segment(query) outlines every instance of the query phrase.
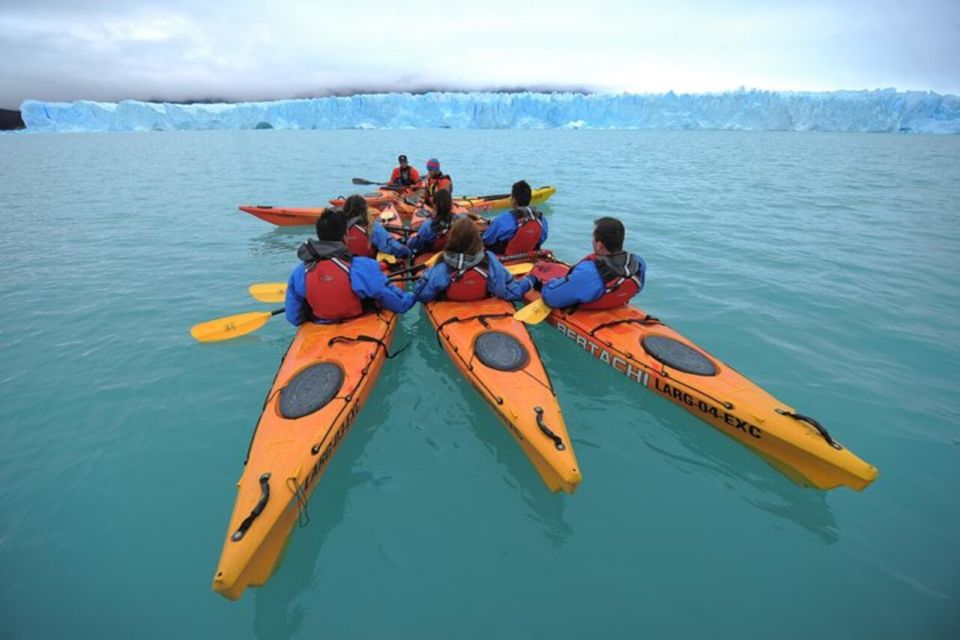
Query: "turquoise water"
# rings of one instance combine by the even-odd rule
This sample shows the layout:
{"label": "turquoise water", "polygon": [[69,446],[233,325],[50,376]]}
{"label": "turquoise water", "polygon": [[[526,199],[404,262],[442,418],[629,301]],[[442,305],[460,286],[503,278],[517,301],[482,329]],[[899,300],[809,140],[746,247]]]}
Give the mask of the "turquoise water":
{"label": "turquoise water", "polygon": [[[590,131],[224,131],[223,132],[0,136],[2,413],[0,461],[0,604],[5,638],[99,637],[310,638],[320,637],[517,638],[607,637],[952,638],[960,636],[960,414],[960,277],[960,138],[855,134]],[[589,357],[546,324],[534,331],[566,415],[585,480],[574,496],[551,495],[490,409],[457,375],[418,308],[404,316],[396,341],[413,345],[389,366],[309,503],[310,525],[295,531],[282,567],[270,582],[234,604],[209,591],[249,438],[292,329],[278,318],[251,336],[220,344],[198,345],[186,333],[192,323],[264,307],[246,296],[248,283],[286,279],[306,229],[279,230],[235,210],[239,203],[310,205],[351,190],[350,177],[385,177],[399,151],[421,166],[436,154],[464,193],[504,192],[516,178],[560,187],[547,209],[555,252],[570,260],[587,253],[592,219],[612,213],[627,222],[629,246],[646,258],[650,270],[640,304],[802,412],[819,418],[841,442],[881,469],[878,481],[862,493],[800,489],[736,442]]]}

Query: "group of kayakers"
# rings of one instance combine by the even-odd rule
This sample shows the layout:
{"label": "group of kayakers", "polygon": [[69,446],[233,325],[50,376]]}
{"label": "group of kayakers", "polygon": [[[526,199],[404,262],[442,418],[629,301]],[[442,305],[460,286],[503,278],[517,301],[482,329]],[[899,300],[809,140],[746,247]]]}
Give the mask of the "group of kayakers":
{"label": "group of kayakers", "polygon": [[[427,161],[427,180],[423,183],[417,170],[401,155],[389,185],[424,190],[423,204],[432,208],[432,215],[406,243],[394,238],[371,212],[363,196],[351,195],[340,209],[328,209],[316,222],[316,239],[310,239],[298,248],[300,263],[289,277],[284,314],[294,326],[309,321],[321,323],[340,322],[379,307],[402,314],[416,303],[441,299],[464,301],[495,297],[510,301],[521,300],[532,289],[540,291],[544,303],[553,308],[607,309],[625,305],[644,287],[645,263],[641,257],[623,250],[625,228],[617,218],[603,217],[596,220],[592,240],[592,252],[575,265],[565,276],[543,282],[532,272],[516,280],[500,261],[501,256],[537,255],[548,238],[548,222],[541,212],[530,205],[533,190],[526,181],[515,182],[511,190],[512,209],[493,218],[482,235],[474,220],[464,214],[453,214],[452,179],[441,172],[437,159]],[[382,252],[404,259],[441,250],[440,258],[420,276],[410,293],[393,286],[374,256]]]}

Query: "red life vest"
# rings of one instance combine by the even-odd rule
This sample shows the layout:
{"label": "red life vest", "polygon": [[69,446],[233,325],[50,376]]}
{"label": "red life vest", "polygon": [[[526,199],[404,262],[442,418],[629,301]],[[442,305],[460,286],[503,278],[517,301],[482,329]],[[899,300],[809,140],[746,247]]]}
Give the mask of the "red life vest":
{"label": "red life vest", "polygon": [[640,275],[640,267],[638,262],[631,256],[628,260],[623,273],[616,271],[604,260],[600,260],[596,254],[589,254],[582,262],[591,261],[595,264],[601,277],[604,281],[605,290],[602,296],[596,300],[579,305],[580,310],[600,310],[620,307],[628,304],[631,298],[639,292],[643,285]]}
{"label": "red life vest", "polygon": [[440,189],[446,189],[452,194],[453,190],[451,176],[444,174],[442,174],[435,178],[431,176],[428,179],[425,186],[425,199],[427,203],[432,204],[435,193]]}
{"label": "red life vest", "polygon": [[461,271],[451,270],[451,283],[445,292],[444,299],[452,301],[474,301],[488,297],[487,287],[488,271],[486,256],[479,264]]}
{"label": "red life vest", "polygon": [[344,242],[347,248],[353,255],[365,257],[375,257],[377,253],[376,248],[372,245],[368,231],[364,227],[358,220],[354,219],[349,225],[344,238]]}
{"label": "red life vest", "polygon": [[517,230],[515,234],[506,245],[503,251],[503,255],[513,255],[530,252],[536,250],[541,240],[543,228],[538,216],[532,208],[527,207],[522,210],[513,211],[517,224]]}
{"label": "red life vest", "polygon": [[350,266],[349,261],[334,257],[318,261],[313,268],[306,273],[306,298],[315,319],[327,321],[338,321],[358,316],[365,313],[361,298],[353,291],[350,280]]}

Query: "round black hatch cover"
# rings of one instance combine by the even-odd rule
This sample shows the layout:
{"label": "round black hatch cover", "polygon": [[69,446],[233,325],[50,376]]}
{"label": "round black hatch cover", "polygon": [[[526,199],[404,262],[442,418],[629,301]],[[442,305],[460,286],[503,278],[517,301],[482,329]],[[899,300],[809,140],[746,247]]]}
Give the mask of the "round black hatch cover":
{"label": "round black hatch cover", "polygon": [[344,373],[341,367],[328,361],[310,366],[296,374],[281,391],[279,407],[281,415],[288,419],[294,419],[306,416],[322,408],[333,399],[342,387],[344,380]]}
{"label": "round black hatch cover", "polygon": [[663,336],[647,336],[642,341],[642,346],[647,353],[659,361],[668,366],[683,372],[704,376],[715,376],[717,372],[715,365],[700,352],[674,339]]}
{"label": "round black hatch cover", "polygon": [[477,336],[474,345],[474,351],[482,363],[491,368],[503,371],[515,371],[524,367],[529,362],[529,354],[526,348],[512,335],[497,331],[489,331]]}

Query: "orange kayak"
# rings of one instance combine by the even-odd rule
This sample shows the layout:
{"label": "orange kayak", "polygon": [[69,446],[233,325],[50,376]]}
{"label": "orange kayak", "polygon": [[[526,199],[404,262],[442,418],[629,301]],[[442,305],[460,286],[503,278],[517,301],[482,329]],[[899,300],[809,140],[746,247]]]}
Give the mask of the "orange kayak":
{"label": "orange kayak", "polygon": [[327,210],[323,207],[311,208],[275,207],[271,205],[240,205],[239,209],[269,223],[279,226],[310,226],[315,224],[317,219]]}
{"label": "orange kayak", "polygon": [[238,493],[213,581],[213,589],[230,599],[238,599],[247,587],[263,585],[278,567],[293,527],[317,483],[370,393],[384,363],[397,322],[395,313],[380,311],[338,324],[326,325],[307,323],[299,327],[287,351],[268,394],[249,449],[244,471],[237,485]]}
{"label": "orange kayak", "polygon": [[444,301],[427,303],[425,308],[444,348],[462,374],[488,402],[508,428],[551,491],[572,493],[581,480],[581,474],[551,381],[541,361],[539,354],[524,324],[512,318],[515,308],[507,301],[493,298],[479,301],[463,302]]}
{"label": "orange kayak", "polygon": [[[546,320],[579,347],[656,395],[672,402],[758,453],[773,466],[798,483],[826,490],[845,485],[859,492],[876,479],[878,471],[834,440],[823,426],[773,397],[757,385],[662,322],[633,305],[609,310],[552,310]],[[565,275],[571,267],[562,263],[541,260],[532,271],[545,281]],[[527,301],[537,300],[541,294],[531,291]]]}

